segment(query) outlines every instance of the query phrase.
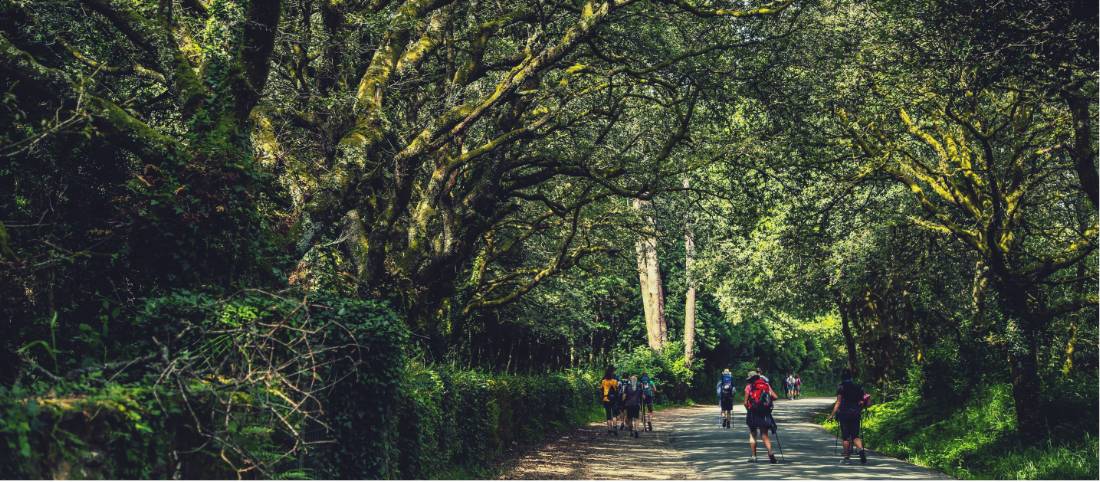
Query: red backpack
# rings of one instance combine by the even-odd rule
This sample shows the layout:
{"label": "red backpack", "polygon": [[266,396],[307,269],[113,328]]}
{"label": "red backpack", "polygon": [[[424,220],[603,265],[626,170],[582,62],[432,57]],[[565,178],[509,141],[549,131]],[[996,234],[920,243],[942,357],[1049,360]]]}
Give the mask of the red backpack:
{"label": "red backpack", "polygon": [[773,407],[773,402],[770,395],[770,386],[763,379],[759,378],[752,383],[749,394],[750,410],[754,412],[769,412]]}

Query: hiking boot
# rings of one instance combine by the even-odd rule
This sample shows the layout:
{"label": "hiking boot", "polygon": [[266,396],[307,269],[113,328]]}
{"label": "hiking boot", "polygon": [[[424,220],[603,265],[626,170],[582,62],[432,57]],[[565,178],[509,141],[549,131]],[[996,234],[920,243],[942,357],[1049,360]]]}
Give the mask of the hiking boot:
{"label": "hiking boot", "polygon": [[774,454],[770,453],[769,452],[768,456],[770,463],[774,464],[778,463],[778,461]]}
{"label": "hiking boot", "polygon": [[865,465],[867,462],[866,450],[865,449],[861,449],[860,454],[859,452],[860,463]]}

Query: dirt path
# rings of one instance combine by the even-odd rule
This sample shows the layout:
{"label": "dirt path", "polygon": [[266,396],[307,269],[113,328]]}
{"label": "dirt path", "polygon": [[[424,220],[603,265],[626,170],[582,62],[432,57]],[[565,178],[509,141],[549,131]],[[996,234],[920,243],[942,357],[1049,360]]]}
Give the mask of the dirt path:
{"label": "dirt path", "polygon": [[[654,432],[641,432],[638,439],[629,437],[629,432],[621,432],[618,437],[607,434],[603,422],[594,423],[570,432],[557,440],[518,459],[513,466],[506,471],[501,479],[698,479],[697,473],[670,443],[668,425],[662,421],[686,417],[694,408],[688,407],[659,410],[654,420]],[[631,468],[631,475],[621,472],[627,467]]]}
{"label": "dirt path", "polygon": [[[748,462],[747,436],[744,425],[744,407],[737,407],[733,429],[719,428],[717,407],[708,405],[662,410],[655,419],[654,432],[645,432],[638,440],[622,434],[618,437],[607,434],[602,423],[595,423],[566,434],[557,440],[520,458],[502,475],[503,479],[944,479],[946,475],[872,452],[867,465],[841,463],[841,457],[833,453],[834,437],[812,422],[813,415],[828,408],[832,399],[813,398],[795,401],[779,401],[774,414],[779,425],[779,434],[785,458],[779,465]],[[631,474],[622,473],[625,467],[631,468]],[[761,460],[767,461],[761,446]]]}

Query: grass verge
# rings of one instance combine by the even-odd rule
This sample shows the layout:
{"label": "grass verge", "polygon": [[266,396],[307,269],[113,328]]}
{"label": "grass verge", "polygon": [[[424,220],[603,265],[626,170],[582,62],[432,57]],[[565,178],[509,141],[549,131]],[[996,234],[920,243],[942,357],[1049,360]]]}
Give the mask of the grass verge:
{"label": "grass verge", "polygon": [[[908,395],[896,400],[873,406],[865,413],[862,425],[864,440],[869,449],[964,479],[1098,479],[1098,452],[1100,448],[1095,435],[1086,433],[1075,437],[1058,439],[1054,437],[1029,442],[1020,440],[1015,431],[1015,421],[1010,386],[993,384],[982,396],[973,398],[960,408],[946,415],[938,415],[917,403],[916,398]],[[827,429],[836,433],[839,427],[835,421],[825,422],[823,413],[817,420]]]}

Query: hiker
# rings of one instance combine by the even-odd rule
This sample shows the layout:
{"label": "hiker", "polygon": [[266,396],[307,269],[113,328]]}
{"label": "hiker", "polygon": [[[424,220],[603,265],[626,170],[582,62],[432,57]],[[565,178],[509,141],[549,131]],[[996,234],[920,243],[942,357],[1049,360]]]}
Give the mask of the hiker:
{"label": "hiker", "polygon": [[773,451],[769,431],[775,428],[775,424],[772,414],[773,401],[777,396],[764,377],[760,376],[756,371],[749,371],[746,381],[744,404],[747,410],[746,423],[749,428],[749,443],[752,457],[750,461],[755,463],[757,451],[757,438],[762,438],[767,451],[770,463],[778,463]]}
{"label": "hiker", "polygon": [[618,435],[618,429],[615,425],[615,420],[617,413],[616,409],[619,390],[619,385],[618,381],[615,377],[614,368],[609,366],[606,371],[601,383],[602,400],[605,411],[607,430],[609,434]]}
{"label": "hiker", "polygon": [[623,396],[628,377],[625,371],[617,377],[619,382],[618,389],[618,394],[616,398],[616,406],[617,420],[619,424],[619,430],[626,430],[626,420],[625,407],[623,403]]}
{"label": "hiker", "polygon": [[836,418],[840,426],[841,435],[843,442],[843,454],[845,463],[849,462],[853,443],[859,451],[860,463],[866,464],[866,453],[860,435],[861,410],[869,401],[869,397],[860,385],[856,384],[853,380],[853,375],[850,369],[845,369],[842,374],[842,380],[837,389],[837,398],[829,418]]}
{"label": "hiker", "polygon": [[770,384],[770,380],[765,376],[763,371],[761,368],[757,367],[755,371],[764,381],[766,383]]}
{"label": "hiker", "polygon": [[642,410],[644,410],[645,420],[648,430],[652,431],[652,427],[653,405],[655,400],[656,386],[655,381],[649,377],[647,373],[643,372],[640,382],[642,387],[643,405]]}
{"label": "hiker", "polygon": [[639,432],[636,423],[640,413],[642,397],[642,387],[636,375],[632,375],[630,378],[623,391],[623,398],[626,414],[627,428],[630,430],[633,437],[638,438]]}
{"label": "hiker", "polygon": [[796,373],[794,376],[794,399],[798,399],[801,394],[802,381],[799,374]]}
{"label": "hiker", "polygon": [[722,371],[721,377],[716,387],[718,397],[721,411],[722,427],[727,428],[731,428],[731,415],[733,407],[734,397],[734,388],[732,374],[728,367]]}
{"label": "hiker", "polygon": [[794,386],[795,380],[793,373],[789,373],[784,382],[786,398],[789,400],[792,399],[792,394],[794,390]]}

